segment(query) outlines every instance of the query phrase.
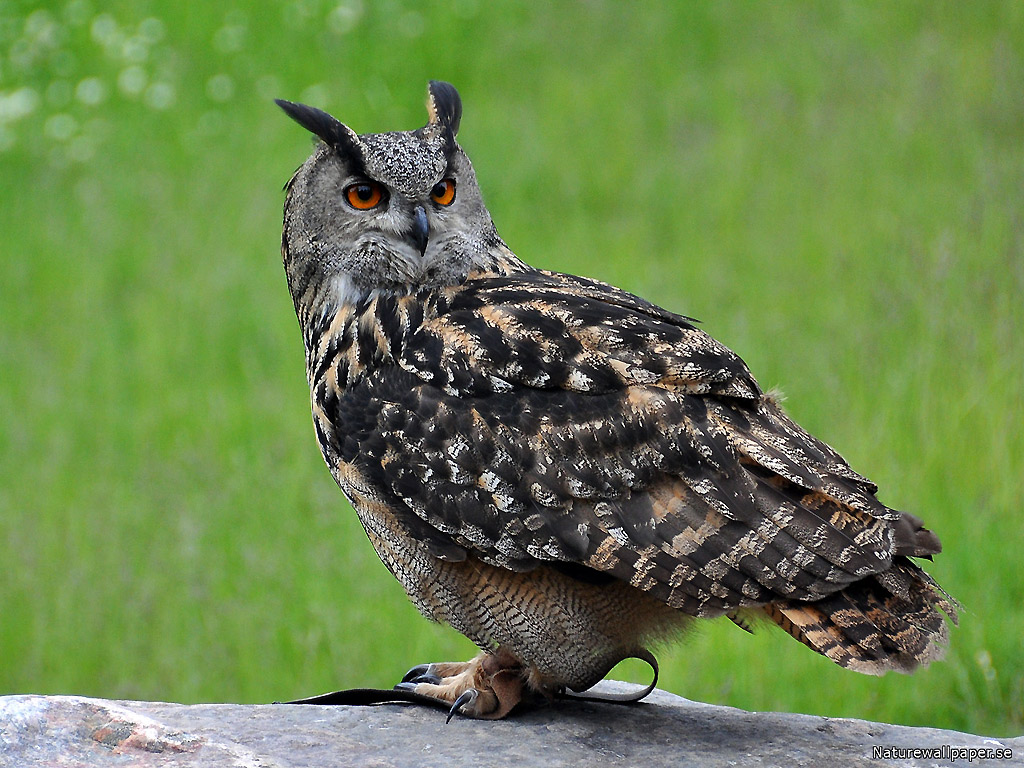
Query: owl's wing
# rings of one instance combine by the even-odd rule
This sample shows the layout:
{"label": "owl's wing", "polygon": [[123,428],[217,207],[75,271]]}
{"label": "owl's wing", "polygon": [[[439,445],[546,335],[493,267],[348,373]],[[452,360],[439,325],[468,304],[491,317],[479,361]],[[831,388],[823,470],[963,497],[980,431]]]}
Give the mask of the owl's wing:
{"label": "owl's wing", "polygon": [[713,615],[778,599],[813,600],[870,574],[886,571],[895,555],[938,551],[909,521],[874,499],[875,486],[851,470],[840,456],[790,421],[770,398],[763,396],[741,359],[686,320],[612,287],[576,278],[541,272],[472,281],[440,301],[401,353],[398,365],[374,369],[349,389],[330,417],[345,437],[341,460],[355,463],[404,523],[442,558],[473,557],[512,569],[528,569],[546,561],[608,573],[694,615]]}

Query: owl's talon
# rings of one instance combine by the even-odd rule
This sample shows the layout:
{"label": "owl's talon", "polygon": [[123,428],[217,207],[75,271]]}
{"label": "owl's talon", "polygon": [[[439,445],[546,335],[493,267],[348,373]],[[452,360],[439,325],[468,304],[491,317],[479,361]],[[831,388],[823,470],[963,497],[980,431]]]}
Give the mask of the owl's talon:
{"label": "owl's talon", "polygon": [[499,651],[494,653],[484,652],[468,662],[456,663],[437,663],[418,665],[408,671],[396,689],[410,692],[443,706],[448,712],[447,723],[457,714],[473,718],[494,719],[503,717],[523,700],[525,684],[521,663],[508,652]]}
{"label": "owl's talon", "polygon": [[414,678],[426,673],[429,668],[430,664],[420,664],[411,668],[406,672],[401,681],[402,683],[409,682]]}
{"label": "owl's talon", "polygon": [[450,709],[446,719],[446,724],[450,723],[451,719],[466,706],[472,706],[476,701],[480,694],[474,687],[461,693]]}
{"label": "owl's talon", "polygon": [[432,675],[423,675],[408,681],[415,684],[423,683],[427,684],[438,685],[442,684],[442,678]]}
{"label": "owl's talon", "polygon": [[401,683],[420,683],[441,684],[441,677],[432,671],[433,664],[420,664],[408,670],[402,678]]}

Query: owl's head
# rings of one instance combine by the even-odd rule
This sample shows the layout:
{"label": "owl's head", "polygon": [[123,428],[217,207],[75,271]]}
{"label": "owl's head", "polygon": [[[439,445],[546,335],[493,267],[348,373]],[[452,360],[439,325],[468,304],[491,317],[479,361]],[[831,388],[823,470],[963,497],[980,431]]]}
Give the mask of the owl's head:
{"label": "owl's head", "polygon": [[453,85],[431,80],[428,90],[428,123],[419,130],[359,135],[323,110],[278,99],[277,104],[295,120],[322,140],[289,182],[284,216],[283,253],[291,292],[297,309],[329,304],[336,307],[382,293],[404,294],[460,283],[475,269],[486,269],[505,248],[484,205],[470,161],[456,141],[462,110],[461,100]]}

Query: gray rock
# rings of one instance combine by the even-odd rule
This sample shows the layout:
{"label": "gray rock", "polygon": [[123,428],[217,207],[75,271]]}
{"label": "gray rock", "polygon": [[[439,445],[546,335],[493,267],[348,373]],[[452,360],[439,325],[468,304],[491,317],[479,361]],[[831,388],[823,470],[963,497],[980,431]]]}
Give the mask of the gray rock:
{"label": "gray rock", "polygon": [[[269,768],[358,766],[365,768],[452,766],[497,767],[622,766],[822,766],[825,759],[841,766],[1024,765],[1024,738],[994,739],[959,732],[793,714],[757,713],[694,702],[657,690],[642,703],[630,706],[568,700],[495,722],[457,718],[447,725],[442,711],[408,704],[357,706],[181,704],[105,700],[80,697],[19,695],[0,697],[0,766],[31,768],[38,766],[151,766]],[[950,748],[1012,751],[1011,758],[981,760],[978,753],[950,753]],[[873,755],[874,747],[904,750],[948,750],[916,757],[907,752],[889,753],[890,759]],[[628,690],[624,683],[603,682],[604,692]]]}

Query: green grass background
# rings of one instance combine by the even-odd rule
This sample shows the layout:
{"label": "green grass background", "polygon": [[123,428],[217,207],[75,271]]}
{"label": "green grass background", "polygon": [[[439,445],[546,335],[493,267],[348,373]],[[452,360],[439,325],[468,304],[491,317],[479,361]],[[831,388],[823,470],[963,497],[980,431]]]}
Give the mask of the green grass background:
{"label": "green grass background", "polygon": [[[966,608],[946,660],[912,676],[863,677],[837,668],[775,630],[748,636],[727,622],[708,622],[661,655],[663,688],[702,701],[1009,734],[1024,730],[1024,395],[1024,4],[1016,2],[541,3],[391,1],[212,3],[3,0],[0,13],[0,690],[170,700],[264,702],[349,686],[390,686],[412,663],[470,656],[469,642],[420,618],[376,557],[320,459],[310,422],[301,343],[279,261],[281,187],[311,148],[309,137],[271,103],[272,96],[313,102],[362,132],[420,127],[427,78],[449,79],[466,104],[460,140],[472,157],[500,232],[517,253],[535,265],[599,277],[694,317],[743,356],[764,386],[784,389],[790,414],[880,484],[884,502],[919,514],[941,535],[946,549],[928,569]],[[642,668],[615,671],[641,680]]]}

